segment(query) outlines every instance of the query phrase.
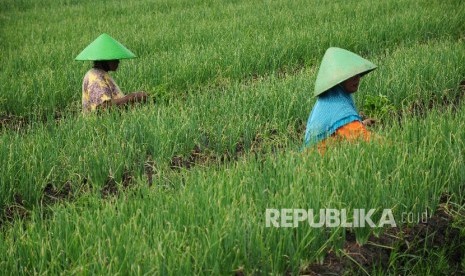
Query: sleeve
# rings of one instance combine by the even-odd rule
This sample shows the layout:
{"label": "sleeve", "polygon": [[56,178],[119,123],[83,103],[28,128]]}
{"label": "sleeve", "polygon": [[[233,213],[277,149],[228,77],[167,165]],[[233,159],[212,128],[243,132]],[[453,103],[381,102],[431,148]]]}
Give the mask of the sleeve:
{"label": "sleeve", "polygon": [[110,92],[110,97],[116,99],[124,97],[125,95],[121,90],[119,87],[112,78],[108,75],[105,76],[105,81],[109,88]]}

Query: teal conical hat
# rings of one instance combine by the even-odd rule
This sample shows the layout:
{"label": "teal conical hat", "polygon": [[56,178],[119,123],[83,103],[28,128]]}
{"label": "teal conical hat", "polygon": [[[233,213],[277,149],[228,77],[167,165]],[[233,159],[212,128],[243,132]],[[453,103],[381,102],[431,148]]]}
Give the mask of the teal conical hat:
{"label": "teal conical hat", "polygon": [[336,85],[358,74],[365,74],[375,69],[377,66],[365,59],[347,50],[335,47],[331,47],[325,52],[316,78],[315,85],[314,96],[318,96]]}
{"label": "teal conical hat", "polygon": [[96,39],[85,48],[74,60],[93,60],[91,61],[100,60],[114,60],[135,58],[137,56],[120,43],[107,34],[103,33]]}

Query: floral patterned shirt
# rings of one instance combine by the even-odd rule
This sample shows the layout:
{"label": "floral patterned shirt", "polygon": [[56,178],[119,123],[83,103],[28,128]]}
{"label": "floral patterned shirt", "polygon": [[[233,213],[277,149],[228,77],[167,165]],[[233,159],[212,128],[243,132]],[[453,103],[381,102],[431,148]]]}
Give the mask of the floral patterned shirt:
{"label": "floral patterned shirt", "polygon": [[88,113],[95,110],[101,104],[112,99],[116,99],[121,98],[125,96],[117,85],[111,77],[106,71],[99,69],[93,68],[88,71],[84,77],[82,87],[82,105],[83,113]]}

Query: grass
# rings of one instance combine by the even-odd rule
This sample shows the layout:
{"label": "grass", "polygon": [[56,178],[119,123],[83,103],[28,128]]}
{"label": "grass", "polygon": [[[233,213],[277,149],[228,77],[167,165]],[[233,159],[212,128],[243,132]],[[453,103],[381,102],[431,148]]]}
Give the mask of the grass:
{"label": "grass", "polygon": [[[294,151],[271,154],[257,159],[252,155],[223,166],[201,167],[179,173],[160,175],[154,188],[148,188],[143,175],[137,175],[138,188],[110,201],[102,201],[97,192],[82,196],[74,202],[53,207],[51,217],[45,220],[37,209],[25,228],[20,220],[5,231],[2,270],[23,273],[45,273],[89,271],[93,273],[156,273],[180,274],[189,272],[227,274],[241,267],[248,273],[262,273],[290,270],[297,273],[302,260],[317,261],[328,248],[340,246],[342,236],[337,228],[328,232],[320,228],[313,229],[305,226],[285,229],[264,227],[264,212],[266,208],[307,208],[311,209],[332,208],[393,208],[397,220],[404,211],[420,212],[428,208],[434,209],[442,191],[455,192],[464,180],[461,165],[463,161],[463,113],[432,114],[425,120],[409,120],[402,127],[402,138],[398,137],[401,126],[395,126],[383,133],[385,142],[330,149],[322,159],[316,152],[303,153]],[[363,228],[355,230],[358,241],[363,244],[371,232]],[[436,133],[450,132],[450,139],[444,139]],[[10,259],[16,259],[23,266],[15,268]]]}
{"label": "grass", "polygon": [[[465,8],[460,1],[385,1],[378,3],[367,1],[328,2],[282,1],[277,2],[231,1],[139,1],[130,3],[118,1],[45,1],[41,2],[5,0],[0,5],[0,63],[0,115],[27,117],[30,124],[19,131],[0,129],[0,206],[3,210],[13,202],[15,194],[20,194],[31,216],[25,221],[20,219],[5,224],[0,233],[0,270],[15,274],[166,274],[297,273],[308,264],[321,261],[328,250],[341,248],[345,238],[342,229],[311,228],[306,225],[291,229],[265,227],[264,216],[266,208],[348,208],[376,208],[375,222],[384,208],[392,209],[397,220],[404,211],[419,212],[435,208],[442,193],[460,194],[459,185],[464,182],[463,162],[465,133],[463,103],[457,111],[436,104],[421,117],[409,116],[415,103],[443,96],[452,97],[464,92],[457,87],[463,77],[465,59],[462,22]],[[304,125],[314,101],[311,97],[318,63],[328,46],[345,47],[371,60],[380,67],[364,78],[356,99],[357,106],[370,115],[384,114],[383,124],[373,129],[381,138],[378,142],[330,148],[323,157],[313,150],[301,151]],[[146,89],[157,102],[137,109],[86,117],[79,116],[81,79],[91,64],[72,61],[74,56],[102,32],[107,32],[137,54],[140,58],[122,62],[119,70],[111,74],[125,91]],[[49,182],[60,188],[69,180],[76,195],[73,200],[50,206],[42,205],[43,190]],[[174,170],[170,168],[174,156],[189,156],[194,146],[199,146],[204,161],[189,169]],[[101,199],[100,192],[109,176],[115,177],[121,194],[106,200]],[[383,229],[358,228],[354,230],[358,242],[364,244],[371,234],[379,234]],[[144,168],[149,159],[155,163],[154,184],[149,188]],[[134,188],[124,191],[122,175],[125,170],[131,171],[135,180]],[[421,270],[422,263],[412,263],[412,270],[432,271],[433,260]],[[86,193],[82,183],[85,178],[91,187]],[[387,104],[393,112],[382,112]],[[55,113],[64,117],[54,121]]]}
{"label": "grass", "polygon": [[[214,88],[187,94],[184,99],[165,104],[157,104],[134,111],[126,112],[121,117],[118,112],[102,117],[82,118],[73,114],[57,123],[53,122],[32,124],[28,133],[4,132],[1,138],[5,145],[16,145],[1,148],[0,153],[6,161],[2,163],[3,181],[2,205],[11,200],[15,192],[25,195],[29,203],[36,204],[40,198],[42,189],[49,182],[65,183],[68,179],[87,178],[98,186],[102,186],[108,176],[112,174],[119,178],[125,168],[140,170],[148,155],[153,156],[156,164],[166,167],[173,155],[187,155],[195,145],[208,146],[217,156],[226,153],[233,154],[238,143],[242,141],[246,148],[250,148],[257,135],[266,136],[271,130],[279,133],[278,143],[295,149],[299,148],[302,140],[300,135],[314,99],[308,97],[312,90],[309,80],[316,72],[311,68],[283,78],[273,75],[248,83],[235,82],[226,89]],[[403,86],[406,79],[415,79],[418,74],[413,70],[407,69],[409,74],[401,75],[397,80],[392,78],[397,70],[388,63],[385,68],[381,68],[363,80],[360,94],[356,96],[356,103],[363,108],[364,95],[372,91],[379,91],[394,102],[402,102],[395,106],[396,110],[402,110],[404,105],[408,106],[409,93],[389,94],[390,89]],[[460,77],[460,71],[456,69],[445,73],[438,74],[434,82],[417,82],[416,97],[426,99],[438,91],[452,90]],[[425,50],[452,49],[444,55],[450,55],[442,65],[451,68],[458,68],[464,64],[465,55],[452,58],[454,53],[459,53],[455,43],[446,42],[427,45]],[[395,54],[388,59],[391,63],[409,60],[415,60],[416,52],[409,48],[402,56]],[[421,45],[416,51],[424,50]],[[395,90],[404,91],[404,87]]]}
{"label": "grass", "polygon": [[[82,1],[48,1],[38,5],[30,1],[4,1],[1,16],[3,28],[1,57],[3,70],[0,75],[2,85],[0,110],[8,114],[41,118],[43,115],[79,106],[81,79],[91,64],[73,61],[74,57],[89,43],[102,32],[107,32],[135,52],[141,58],[123,62],[117,76],[117,81],[125,91],[144,89],[160,100],[168,100],[209,85],[224,87],[236,81],[280,71],[291,72],[298,68],[316,66],[324,52],[329,46],[340,46],[356,52],[370,59],[397,51],[400,46],[413,48],[433,40],[456,42],[463,37],[461,16],[465,11],[460,1],[439,1],[429,4],[418,1],[386,1],[382,3],[358,2],[352,3],[310,2],[305,1],[271,2],[234,1],[226,4],[215,1],[178,1],[174,2],[152,1],[141,1],[130,3],[115,1],[97,3]],[[53,9],[59,9],[61,13],[52,13]],[[455,13],[444,13],[449,10]]]}

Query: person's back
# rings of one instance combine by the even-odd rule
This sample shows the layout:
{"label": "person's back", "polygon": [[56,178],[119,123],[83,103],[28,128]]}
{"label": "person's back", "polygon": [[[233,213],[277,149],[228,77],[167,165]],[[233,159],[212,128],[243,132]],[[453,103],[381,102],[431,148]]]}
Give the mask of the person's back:
{"label": "person's back", "polygon": [[118,86],[107,72],[101,69],[93,68],[88,71],[84,77],[82,87],[82,108],[84,113],[90,112],[95,110],[99,106],[103,103],[109,100],[122,98],[125,96],[122,92]]}

